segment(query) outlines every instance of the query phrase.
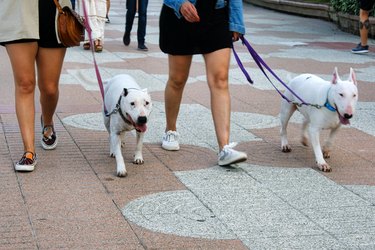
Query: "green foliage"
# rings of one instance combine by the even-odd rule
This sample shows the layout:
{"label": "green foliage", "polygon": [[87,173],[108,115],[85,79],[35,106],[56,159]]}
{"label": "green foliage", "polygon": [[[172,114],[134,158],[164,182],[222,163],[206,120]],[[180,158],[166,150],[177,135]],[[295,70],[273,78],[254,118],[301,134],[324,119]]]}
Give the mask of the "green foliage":
{"label": "green foliage", "polygon": [[[346,13],[352,15],[359,15],[359,1],[357,0],[330,0],[330,3],[332,7],[333,7],[335,11],[340,12]],[[373,10],[370,14],[370,16],[374,16],[374,12]]]}

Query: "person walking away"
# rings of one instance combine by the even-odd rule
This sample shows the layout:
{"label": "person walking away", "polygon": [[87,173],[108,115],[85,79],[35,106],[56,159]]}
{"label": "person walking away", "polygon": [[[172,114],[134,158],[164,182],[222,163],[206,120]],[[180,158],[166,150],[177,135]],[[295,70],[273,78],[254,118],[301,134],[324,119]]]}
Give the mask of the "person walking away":
{"label": "person walking away", "polygon": [[[37,163],[37,156],[34,143],[35,133],[34,125],[35,123],[35,103],[34,101],[36,84],[40,89],[41,121],[42,130],[41,137],[41,146],[46,150],[56,149],[58,138],[54,128],[53,116],[56,109],[59,97],[59,79],[61,72],[66,49],[60,42],[56,34],[55,23],[57,11],[54,1],[36,0],[9,0],[2,2],[2,7],[0,10],[0,17],[2,21],[0,28],[0,45],[5,46],[11,65],[14,79],[15,89],[15,106],[18,123],[23,143],[23,154],[20,160],[15,163],[15,171],[33,171]],[[64,1],[60,0],[60,4],[63,6],[71,4],[69,0]]]}
{"label": "person walking away", "polygon": [[370,25],[369,18],[369,14],[370,12],[374,7],[375,0],[359,0],[360,11],[359,18],[360,43],[356,47],[352,49],[352,53],[359,54],[368,53],[369,49],[368,42],[368,36]]}
{"label": "person walking away", "polygon": [[[143,51],[148,51],[148,49],[145,44],[146,29],[147,21],[147,12],[148,0],[138,0],[138,27],[137,32],[138,50]],[[125,46],[129,46],[129,45],[131,41],[131,32],[137,10],[137,0],[127,0],[126,2],[126,6],[127,10],[126,15],[125,32],[123,38],[123,42]]]}
{"label": "person walking away", "polygon": [[182,1],[164,0],[160,16],[160,33],[159,42],[161,50],[168,55],[169,75],[164,94],[165,98],[166,128],[162,140],[162,148],[166,150],[179,150],[179,136],[176,126],[177,117],[179,112],[183,91],[188,77],[193,55],[202,54],[205,61],[207,81],[210,92],[211,102],[211,110],[217,139],[219,147],[218,162],[220,166],[229,165],[247,160],[247,154],[233,149],[236,143],[229,143],[230,125],[230,98],[228,82],[228,77],[232,42],[238,40],[240,35],[245,33],[243,18],[243,9],[242,0],[196,0]]}

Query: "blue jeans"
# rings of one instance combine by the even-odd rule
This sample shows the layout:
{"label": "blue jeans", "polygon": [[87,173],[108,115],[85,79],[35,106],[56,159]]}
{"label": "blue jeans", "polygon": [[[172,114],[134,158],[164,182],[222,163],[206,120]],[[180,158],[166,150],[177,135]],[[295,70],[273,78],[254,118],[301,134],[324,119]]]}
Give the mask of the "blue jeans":
{"label": "blue jeans", "polygon": [[[137,35],[138,45],[144,45],[145,41],[146,30],[147,18],[147,12],[148,0],[138,0],[138,24]],[[137,0],[127,0],[126,2],[126,6],[127,10],[126,15],[125,34],[130,36],[130,32],[131,32],[136,12],[136,4]]]}

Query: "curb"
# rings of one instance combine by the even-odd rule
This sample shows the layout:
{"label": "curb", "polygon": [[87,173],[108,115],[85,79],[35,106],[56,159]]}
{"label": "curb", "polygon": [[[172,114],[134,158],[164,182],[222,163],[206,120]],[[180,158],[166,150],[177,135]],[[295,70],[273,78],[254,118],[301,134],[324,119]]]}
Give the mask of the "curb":
{"label": "curb", "polygon": [[[359,17],[355,15],[351,15],[339,12],[340,13],[335,12],[331,6],[323,4],[317,4],[284,0],[243,0],[245,2],[258,6],[278,11],[283,12],[304,16],[322,19],[328,21],[334,22],[338,27],[341,30],[352,34],[359,35],[359,27],[358,23]],[[375,28],[370,28],[369,33],[369,38],[375,38]],[[374,16],[369,18],[370,23],[370,27],[375,26],[375,20]]]}

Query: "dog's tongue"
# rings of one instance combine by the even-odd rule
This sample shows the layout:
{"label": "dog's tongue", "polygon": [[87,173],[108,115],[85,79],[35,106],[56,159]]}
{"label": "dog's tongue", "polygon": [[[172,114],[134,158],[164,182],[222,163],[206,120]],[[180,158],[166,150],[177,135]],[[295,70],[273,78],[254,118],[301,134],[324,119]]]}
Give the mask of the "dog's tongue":
{"label": "dog's tongue", "polygon": [[135,129],[140,132],[145,132],[147,129],[147,125],[145,124],[136,124]]}
{"label": "dog's tongue", "polygon": [[345,125],[349,125],[350,123],[349,119],[348,119],[344,117],[338,113],[339,119],[341,124]]}

